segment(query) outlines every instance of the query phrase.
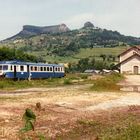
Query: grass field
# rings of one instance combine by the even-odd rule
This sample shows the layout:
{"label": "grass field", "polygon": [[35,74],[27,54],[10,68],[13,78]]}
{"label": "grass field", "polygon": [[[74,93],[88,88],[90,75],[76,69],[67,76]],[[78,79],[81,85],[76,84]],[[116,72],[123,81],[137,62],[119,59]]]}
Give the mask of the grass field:
{"label": "grass field", "polygon": [[1,79],[0,82],[0,90],[10,90],[8,91],[18,89],[31,88],[35,88],[35,87],[37,88],[42,87],[42,88],[61,86],[73,84],[83,84],[92,82],[93,81],[88,79],[87,80],[88,76],[87,74],[82,74],[79,73],[75,74],[68,74],[63,78],[57,78],[41,79],[37,79],[29,81],[27,80],[14,81],[13,79]]}
{"label": "grass field", "polygon": [[99,75],[94,76],[94,78],[89,74],[80,73],[76,73],[74,74],[68,74],[63,78],[56,78],[42,79],[30,80],[32,81],[25,80],[15,81],[11,79],[1,79],[0,82],[0,90],[8,90],[8,91],[17,89],[32,88],[36,88],[43,87],[41,88],[53,87],[60,86],[80,84],[92,84],[93,86],[88,90],[97,91],[117,91],[115,90],[119,91],[120,89],[120,87],[115,84],[123,79],[123,76],[119,74],[115,74],[103,76],[99,76]]}
{"label": "grass field", "polygon": [[[68,62],[74,63],[78,62],[81,58],[93,57],[97,60],[101,60],[100,54],[101,56],[101,54],[110,55],[116,56],[116,57],[125,50],[129,48],[125,46],[119,46],[121,47],[109,48],[98,48],[100,47],[94,48],[83,48],[79,50],[79,52],[71,56],[66,56],[62,57],[57,55],[51,55],[53,56],[47,55],[47,50],[43,49],[45,50],[36,51],[28,52],[30,54],[40,57],[40,56],[44,58],[45,61],[46,59],[46,62],[51,62],[51,63],[55,62],[60,63],[70,63]],[[2,47],[1,45],[0,47]]]}
{"label": "grass field", "polygon": [[91,48],[84,49],[80,49],[79,53],[76,54],[72,56],[61,57],[59,56],[47,56],[45,51],[39,52],[33,52],[32,54],[39,56],[41,56],[48,62],[61,62],[65,63],[70,62],[78,62],[78,60],[80,60],[82,58],[91,57],[95,57],[96,60],[100,60],[101,59],[100,56],[102,54],[109,55],[113,55],[117,57],[117,56],[125,50],[128,48],[126,47],[117,47],[113,48],[95,48],[89,49]]}

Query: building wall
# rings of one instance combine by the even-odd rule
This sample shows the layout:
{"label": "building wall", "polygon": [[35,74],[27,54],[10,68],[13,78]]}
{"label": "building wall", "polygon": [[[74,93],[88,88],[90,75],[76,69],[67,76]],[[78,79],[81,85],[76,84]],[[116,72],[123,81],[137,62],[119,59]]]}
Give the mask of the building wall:
{"label": "building wall", "polygon": [[134,66],[138,66],[139,68],[139,75],[140,73],[140,58],[138,56],[134,56],[134,57],[128,60],[121,64],[120,68],[120,72],[126,74],[134,74]]}
{"label": "building wall", "polygon": [[134,53],[138,53],[140,52],[136,49],[134,49],[127,52],[127,53],[121,56],[120,57],[120,62],[121,62],[133,55]]}

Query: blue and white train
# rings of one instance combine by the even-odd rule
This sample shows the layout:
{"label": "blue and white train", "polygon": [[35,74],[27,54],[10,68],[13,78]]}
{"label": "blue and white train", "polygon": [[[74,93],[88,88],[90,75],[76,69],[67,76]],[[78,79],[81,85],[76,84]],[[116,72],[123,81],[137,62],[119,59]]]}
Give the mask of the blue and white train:
{"label": "blue and white train", "polygon": [[64,77],[65,73],[64,68],[64,66],[59,64],[52,64],[38,63],[34,63],[18,61],[0,61],[0,76],[2,77],[14,79],[37,79],[54,78],[59,78]]}

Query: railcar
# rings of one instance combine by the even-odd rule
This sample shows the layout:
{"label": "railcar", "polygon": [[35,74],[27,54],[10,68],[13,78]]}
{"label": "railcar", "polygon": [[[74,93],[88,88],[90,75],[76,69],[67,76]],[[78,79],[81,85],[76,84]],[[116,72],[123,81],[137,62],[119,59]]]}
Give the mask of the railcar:
{"label": "railcar", "polygon": [[52,64],[38,63],[34,63],[18,61],[0,61],[0,76],[3,77],[13,79],[37,79],[54,78],[59,78],[64,77],[65,73],[64,66],[60,64]]}

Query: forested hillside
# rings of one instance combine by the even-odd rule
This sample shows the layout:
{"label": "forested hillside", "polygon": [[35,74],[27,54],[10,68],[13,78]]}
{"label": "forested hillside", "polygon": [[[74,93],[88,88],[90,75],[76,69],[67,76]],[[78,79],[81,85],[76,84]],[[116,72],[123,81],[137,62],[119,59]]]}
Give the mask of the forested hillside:
{"label": "forested hillside", "polygon": [[34,54],[39,56],[45,58],[46,61],[49,61],[46,59],[51,57],[54,58],[67,58],[75,56],[81,53],[81,49],[85,49],[102,48],[109,48],[124,47],[132,46],[136,45],[140,45],[140,38],[139,38],[128,36],[123,35],[116,31],[113,31],[96,27],[90,22],[86,22],[82,28],[75,30],[71,30],[64,24],[57,26],[42,27],[30,26],[24,26],[23,30],[18,34],[8,39],[1,42],[1,46],[12,47],[16,49],[16,50],[20,50],[25,52]]}

